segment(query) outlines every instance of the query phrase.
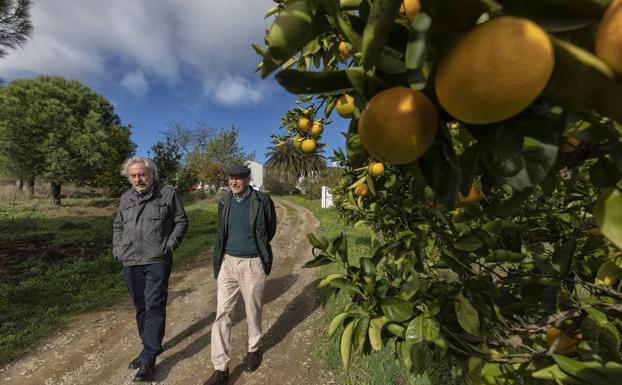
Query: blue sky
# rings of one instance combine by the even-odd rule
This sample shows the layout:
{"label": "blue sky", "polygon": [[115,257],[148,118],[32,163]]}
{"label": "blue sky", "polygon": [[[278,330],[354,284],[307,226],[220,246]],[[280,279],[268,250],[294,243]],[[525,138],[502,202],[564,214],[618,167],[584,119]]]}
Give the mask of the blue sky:
{"label": "blue sky", "polygon": [[[0,77],[8,82],[17,78],[28,78],[40,75],[55,75],[78,80],[110,99],[123,123],[132,125],[132,139],[137,145],[137,154],[146,155],[151,146],[162,137],[159,132],[167,128],[170,123],[181,123],[192,126],[201,121],[216,129],[237,126],[240,131],[239,142],[247,152],[255,151],[257,161],[264,162],[266,149],[270,142],[270,134],[283,132],[279,129],[280,119],[297,98],[282,89],[271,77],[263,81],[254,71],[260,59],[251,47],[252,43],[263,45],[264,32],[272,20],[264,20],[263,14],[275,4],[270,0],[182,0],[178,1],[162,0],[79,0],[34,1],[31,12],[34,33],[24,46],[12,51],[0,61]],[[327,143],[326,152],[329,156],[333,149],[343,145],[343,138],[339,133],[347,128],[346,122],[333,113],[333,123],[326,127],[322,141]]]}

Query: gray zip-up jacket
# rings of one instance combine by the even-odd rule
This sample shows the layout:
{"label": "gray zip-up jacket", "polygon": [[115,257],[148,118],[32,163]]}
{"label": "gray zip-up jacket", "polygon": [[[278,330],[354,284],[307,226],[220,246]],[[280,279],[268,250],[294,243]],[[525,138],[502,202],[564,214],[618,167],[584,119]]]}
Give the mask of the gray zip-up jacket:
{"label": "gray zip-up jacket", "polygon": [[122,194],[118,210],[113,225],[113,254],[124,266],[141,265],[165,261],[172,257],[172,252],[180,245],[188,226],[188,219],[179,197],[172,186],[162,186],[155,182],[152,188],[140,201],[133,189],[128,190]]}

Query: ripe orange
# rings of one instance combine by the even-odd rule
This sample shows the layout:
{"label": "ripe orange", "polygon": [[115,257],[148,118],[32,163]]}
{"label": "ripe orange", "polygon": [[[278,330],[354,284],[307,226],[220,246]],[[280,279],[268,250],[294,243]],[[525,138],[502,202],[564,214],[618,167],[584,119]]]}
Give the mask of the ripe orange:
{"label": "ripe orange", "polygon": [[404,164],[412,162],[425,153],[431,145],[438,129],[437,113],[433,105],[425,95],[419,91],[404,87],[395,87],[383,91],[372,97],[362,114],[358,123],[358,131],[362,144],[369,154],[389,164]]}
{"label": "ripe orange", "polygon": [[300,135],[297,135],[292,138],[292,139],[294,146],[298,148],[301,148],[302,143],[305,139],[304,137]]}
{"label": "ripe orange", "polygon": [[317,145],[314,139],[304,139],[301,144],[301,148],[304,153],[313,153],[316,149]]}
{"label": "ripe orange", "polygon": [[[577,352],[577,346],[579,342],[583,337],[580,333],[574,333],[570,335],[564,335],[560,337],[555,350],[557,354],[565,355],[569,355]],[[546,332],[547,341],[551,346],[557,338],[564,332],[556,327],[550,327]]]}
{"label": "ripe orange", "polygon": [[369,195],[369,188],[366,183],[362,183],[355,188],[354,192],[357,196],[361,196],[364,197],[368,195]]}
{"label": "ripe orange", "polygon": [[314,121],[311,128],[311,136],[317,139],[318,138],[320,137],[323,131],[323,126],[322,122],[318,121]]}
{"label": "ripe orange", "polygon": [[349,58],[352,54],[351,45],[343,41],[342,40],[339,44],[337,49],[342,59],[345,60]]}
{"label": "ripe orange", "polygon": [[478,189],[473,186],[472,186],[470,190],[468,195],[466,197],[459,192],[458,201],[461,203],[467,203],[478,202],[482,200],[483,198],[483,193]]}
{"label": "ripe orange", "polygon": [[383,174],[385,170],[384,164],[379,162],[372,162],[368,167],[368,172],[371,176],[376,177],[377,177]]}
{"label": "ripe orange", "polygon": [[302,117],[298,119],[297,124],[298,130],[303,133],[304,133],[308,132],[311,127],[311,121],[306,117]]}
{"label": "ripe orange", "polygon": [[622,76],[622,0],[613,0],[609,5],[601,21],[596,35],[595,46],[595,54],[607,64],[620,76]]}
{"label": "ripe orange", "polygon": [[410,18],[415,18],[418,13],[419,13],[421,6],[420,1],[418,0],[403,0],[401,5],[400,7],[400,11],[403,15],[404,14]]}
{"label": "ripe orange", "polygon": [[553,46],[546,32],[536,24],[526,19],[507,16],[501,16],[474,28],[457,41],[440,61],[435,80],[436,91],[439,102],[447,112],[461,121],[474,124],[489,124],[509,118],[517,114],[533,102],[545,87],[553,71],[554,65]]}
{"label": "ripe orange", "polygon": [[579,139],[571,137],[567,137],[559,147],[559,152],[562,153],[571,153],[575,151],[577,146],[582,142]]}
{"label": "ripe orange", "polygon": [[338,100],[336,104],[336,108],[339,115],[345,118],[350,118],[353,113],[355,108],[354,99],[351,95],[343,94]]}

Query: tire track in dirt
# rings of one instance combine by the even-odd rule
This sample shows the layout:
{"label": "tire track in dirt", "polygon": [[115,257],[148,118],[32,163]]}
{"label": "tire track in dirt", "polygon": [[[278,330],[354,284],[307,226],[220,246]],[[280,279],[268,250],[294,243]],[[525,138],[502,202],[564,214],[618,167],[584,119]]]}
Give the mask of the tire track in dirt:
{"label": "tire track in dirt", "polygon": [[[262,365],[253,373],[246,373],[243,361],[246,352],[246,323],[241,299],[234,310],[229,384],[294,384],[309,385],[335,383],[332,374],[321,369],[313,355],[314,322],[320,314],[320,303],[315,291],[315,271],[302,268],[303,264],[312,257],[306,234],[315,231],[319,224],[310,211],[285,200],[275,200],[279,225],[272,244],[274,253],[273,271],[267,281],[264,299],[263,322],[264,335],[260,350],[263,355]],[[134,371],[127,369],[127,364],[140,350],[140,343],[136,332],[133,306],[128,298],[110,309],[77,317],[70,325],[42,342],[23,358],[0,368],[0,385],[120,385],[132,383]],[[165,351],[158,357],[155,384],[180,385],[201,385],[212,373],[210,357],[211,326],[215,316],[216,300],[216,287],[211,262],[211,253],[205,253],[196,264],[183,271],[173,273],[170,283],[167,328],[164,343]]]}

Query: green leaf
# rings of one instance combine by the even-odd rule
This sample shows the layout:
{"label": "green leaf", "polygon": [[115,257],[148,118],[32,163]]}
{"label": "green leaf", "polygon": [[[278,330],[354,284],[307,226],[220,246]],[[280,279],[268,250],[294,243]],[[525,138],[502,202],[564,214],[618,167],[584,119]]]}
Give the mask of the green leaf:
{"label": "green leaf", "polygon": [[531,189],[525,189],[523,190],[514,191],[511,197],[503,201],[497,202],[492,204],[488,207],[487,211],[491,214],[498,217],[509,217],[515,214],[520,208],[527,198],[532,194],[533,190]]}
{"label": "green leaf", "polygon": [[478,169],[479,155],[479,147],[477,143],[474,144],[466,148],[460,156],[460,163],[462,179],[461,180],[460,190],[463,195],[466,196],[469,194],[471,186],[472,186],[474,177]]}
{"label": "green leaf", "polygon": [[595,220],[603,235],[619,248],[622,248],[622,194],[616,187],[602,192],[594,207],[594,212]]}
{"label": "green leaf", "polygon": [[320,236],[319,237],[312,233],[307,233],[307,237],[311,245],[316,248],[323,250],[327,248],[328,246],[328,242],[324,237]]}
{"label": "green leaf", "polygon": [[489,222],[482,226],[482,229],[492,234],[499,235],[506,233],[511,233],[517,230],[518,226],[513,222],[508,220],[502,219],[496,219]]}
{"label": "green leaf", "polygon": [[460,293],[456,297],[454,304],[454,309],[459,323],[462,328],[468,333],[475,336],[480,336],[480,323],[477,311],[466,297]]}
{"label": "green leaf", "polygon": [[350,358],[352,347],[352,339],[354,330],[354,326],[356,325],[357,320],[353,320],[345,326],[344,331],[341,338],[340,345],[340,351],[344,370],[347,370],[349,366]]}
{"label": "green leaf", "polygon": [[538,113],[534,106],[534,110],[528,110],[509,120],[493,125],[471,130],[480,143],[481,157],[483,163],[492,175],[501,183],[506,183],[519,191],[538,184],[544,180],[555,163],[558,155],[558,149],[562,120],[553,116]]}
{"label": "green leaf", "polygon": [[337,93],[341,93],[353,90],[355,86],[359,87],[365,80],[365,76],[361,68],[355,67],[344,70],[321,72],[312,72],[287,69],[279,72],[275,77],[279,84],[292,94],[320,94],[327,93],[332,94]]}
{"label": "green leaf", "polygon": [[461,181],[461,172],[453,145],[442,127],[441,127],[434,142],[430,148],[418,161],[422,173],[426,182],[435,193],[438,199],[446,208],[451,209],[455,206]]}
{"label": "green leaf", "polygon": [[553,355],[553,357],[558,366],[565,372],[573,376],[590,384],[612,384],[619,383],[620,379],[613,379],[606,375],[602,369],[602,364],[595,361],[588,362],[584,362],[560,355]]}
{"label": "green leaf", "polygon": [[313,15],[309,3],[305,0],[290,0],[277,16],[270,29],[267,36],[269,55],[277,64],[281,64],[290,58],[304,46],[310,39],[308,39],[309,31],[313,22]]}
{"label": "green leaf", "polygon": [[601,188],[605,188],[614,187],[621,178],[620,174],[618,170],[614,164],[609,160],[603,157],[601,157],[596,163],[591,166],[589,171],[590,179],[595,186]]}
{"label": "green leaf", "polygon": [[328,337],[331,338],[343,323],[343,322],[347,317],[352,316],[352,313],[348,312],[343,312],[338,314],[331,320],[331,321],[329,325],[328,332]]}
{"label": "green leaf", "polygon": [[372,262],[370,258],[363,257],[359,259],[360,264],[361,270],[365,276],[375,276],[376,274],[376,265]]}
{"label": "green leaf", "polygon": [[622,122],[622,111],[619,107],[622,103],[622,83],[615,80],[615,76],[611,69],[602,61],[594,55],[583,49],[561,40],[552,38],[555,52],[555,69],[544,94],[557,102],[561,105],[579,111],[588,111],[592,110],[606,117]]}
{"label": "green leaf", "polygon": [[364,31],[361,50],[362,54],[362,63],[365,71],[370,71],[378,64],[380,57],[399,12],[399,8],[403,0],[377,0],[372,3],[369,18]]}
{"label": "green leaf", "polygon": [[348,41],[352,44],[356,51],[360,52],[362,43],[362,39],[360,35],[355,31],[344,17],[340,11],[339,6],[332,0],[321,0],[321,5],[324,10],[328,14],[337,22],[336,26],[340,33],[345,36]]}
{"label": "green leaf", "polygon": [[422,372],[425,368],[425,336],[423,315],[419,315],[410,322],[406,330],[405,340],[402,355],[405,365],[409,370],[413,369],[417,372]]}
{"label": "green leaf", "polygon": [[362,294],[359,287],[355,284],[345,279],[340,278],[336,278],[330,281],[330,285],[334,287],[350,291],[355,292]]}
{"label": "green leaf", "polygon": [[522,262],[526,257],[525,255],[508,250],[502,249],[491,251],[489,255],[485,257],[486,262],[499,262],[518,263]]}
{"label": "green leaf", "polygon": [[410,30],[405,56],[405,61],[406,69],[413,70],[420,68],[424,63],[426,51],[426,34],[431,24],[431,20],[429,16],[424,13],[420,12],[416,17],[412,24],[416,27]]}
{"label": "green leaf", "polygon": [[401,338],[405,338],[405,331],[406,329],[402,326],[398,324],[392,323],[391,323],[387,326],[387,330],[396,336]]}
{"label": "green leaf", "polygon": [[344,274],[338,273],[332,273],[334,274],[329,274],[326,276],[318,283],[317,288],[323,288],[331,284],[330,283],[330,282],[336,279],[345,277]]}
{"label": "green leaf", "polygon": [[578,384],[585,385],[585,383],[575,378],[570,376],[561,370],[558,365],[555,364],[539,370],[532,373],[532,377],[539,379],[553,381],[563,384]]}
{"label": "green leaf", "polygon": [[361,317],[358,321],[353,333],[353,345],[354,349],[358,349],[362,351],[364,347],[367,336],[368,331],[370,322],[370,318],[369,314]]}
{"label": "green leaf", "polygon": [[440,321],[435,317],[425,317],[424,320],[424,335],[427,342],[436,344],[439,347],[444,350],[447,350],[448,347],[447,342],[441,333],[441,328]]}
{"label": "green leaf", "polygon": [[469,251],[474,251],[482,247],[484,243],[481,238],[471,233],[467,233],[459,237],[454,243],[454,247],[459,250],[464,251],[471,252]]}
{"label": "green leaf", "polygon": [[371,319],[369,329],[369,337],[371,346],[373,350],[378,351],[382,348],[382,340],[381,333],[382,335],[382,330],[385,324],[390,321],[386,316],[379,316]]}
{"label": "green leaf", "polygon": [[313,259],[313,260],[306,262],[303,266],[304,268],[308,268],[317,267],[329,264],[333,262],[333,260],[329,257],[323,254],[320,254],[320,255]]}
{"label": "green leaf", "polygon": [[400,298],[395,297],[383,298],[381,302],[381,307],[384,315],[392,321],[398,322],[402,322],[410,319],[413,315],[413,308],[411,303]]}
{"label": "green leaf", "polygon": [[559,246],[555,251],[553,255],[554,269],[559,272],[562,277],[567,275],[571,266],[571,264],[577,245],[575,239],[570,239]]}

